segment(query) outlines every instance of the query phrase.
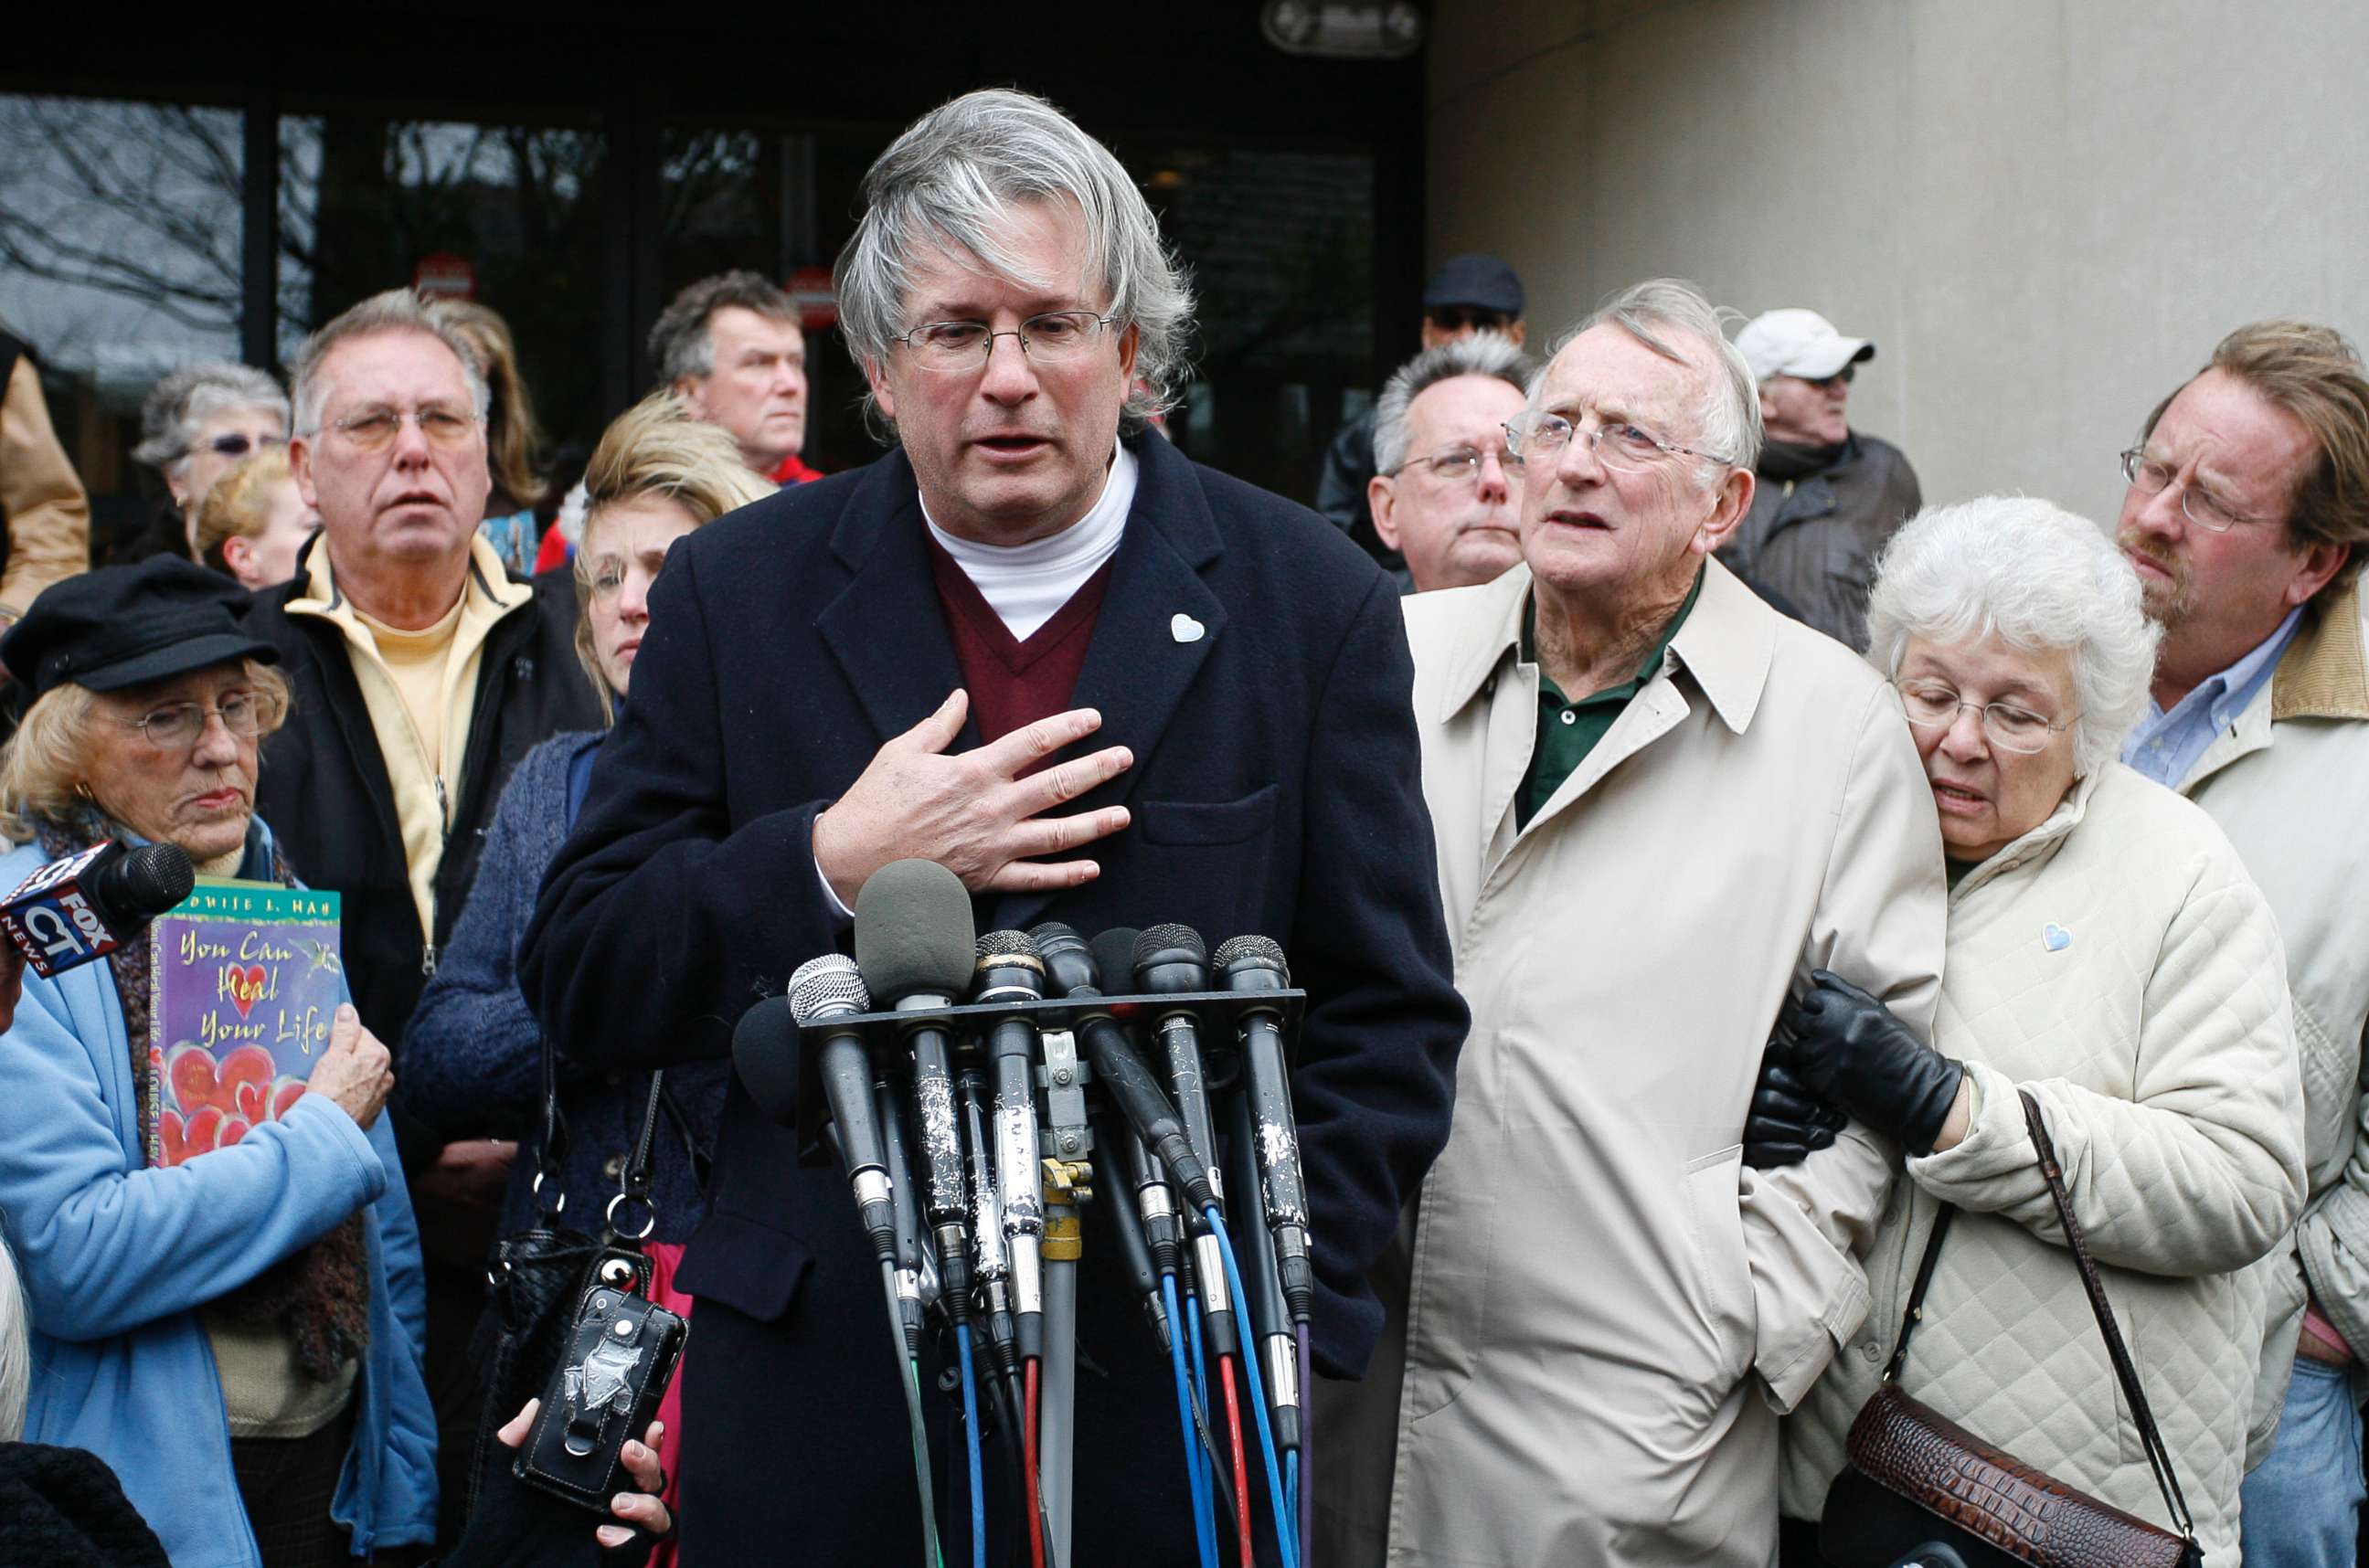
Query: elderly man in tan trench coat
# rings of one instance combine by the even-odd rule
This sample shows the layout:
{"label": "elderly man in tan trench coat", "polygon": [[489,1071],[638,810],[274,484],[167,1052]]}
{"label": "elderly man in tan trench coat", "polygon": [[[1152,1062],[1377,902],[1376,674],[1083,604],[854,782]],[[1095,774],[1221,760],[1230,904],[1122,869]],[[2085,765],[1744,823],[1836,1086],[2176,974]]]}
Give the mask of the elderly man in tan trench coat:
{"label": "elderly man in tan trench coat", "polygon": [[1867,1290],[1852,1252],[1876,1221],[1897,1156],[1856,1127],[1799,1166],[1766,1174],[1740,1166],[1740,1133],[1765,1043],[1788,991],[1825,967],[1871,990],[1919,1031],[1929,1026],[1943,951],[1943,864],[1934,808],[1894,693],[1848,648],[1778,615],[1710,557],[1749,504],[1759,430],[1755,386],[1700,294],[1665,280],[1610,300],[1553,356],[1516,432],[1527,462],[1520,564],[1493,583],[1408,601],[1425,773],[1459,986],[1473,1009],[1452,1131],[1382,1281],[1391,1316],[1366,1381],[1318,1390],[1320,1565],[1763,1564],[1775,1555],[1778,1424],[1861,1322]]}

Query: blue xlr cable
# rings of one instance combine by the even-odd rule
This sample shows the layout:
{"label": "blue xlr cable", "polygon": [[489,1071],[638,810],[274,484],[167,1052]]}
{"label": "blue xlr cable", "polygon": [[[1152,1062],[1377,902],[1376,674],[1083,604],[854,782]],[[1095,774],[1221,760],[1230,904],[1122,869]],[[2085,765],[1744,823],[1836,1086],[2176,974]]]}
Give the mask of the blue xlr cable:
{"label": "blue xlr cable", "polygon": [[[1199,1460],[1200,1443],[1192,1414],[1192,1397],[1185,1364],[1184,1335],[1171,1332],[1168,1340],[1186,1457],[1198,1559],[1203,1568],[1217,1568],[1217,1554],[1213,1523],[1208,1515],[1207,1494]],[[1172,1324],[1183,1322],[1173,1275],[1162,1275],[1161,1282],[1165,1305]]]}
{"label": "blue xlr cable", "polygon": [[[1297,1568],[1296,1520],[1288,1511],[1256,1354],[1248,1352],[1240,1357],[1247,1375],[1268,1482],[1271,1512],[1275,1520],[1277,1542],[1285,1568]],[[1248,1302],[1232,1244],[1219,1210],[1213,1205],[1203,1211],[1219,1247],[1228,1283],[1237,1302]]]}
{"label": "blue xlr cable", "polygon": [[969,1480],[973,1568],[987,1568],[983,1487],[981,1436],[979,1428],[970,1325],[961,1322],[956,1328],[967,1435]]}

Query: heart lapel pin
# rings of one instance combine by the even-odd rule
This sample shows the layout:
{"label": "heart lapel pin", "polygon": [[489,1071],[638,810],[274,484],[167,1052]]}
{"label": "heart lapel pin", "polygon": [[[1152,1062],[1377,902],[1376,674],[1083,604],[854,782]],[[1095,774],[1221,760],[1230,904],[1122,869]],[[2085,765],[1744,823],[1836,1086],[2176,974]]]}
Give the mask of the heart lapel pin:
{"label": "heart lapel pin", "polygon": [[2072,934],[2067,929],[2052,921],[2043,926],[2042,936],[2043,946],[2050,952],[2060,952],[2071,945]]}
{"label": "heart lapel pin", "polygon": [[1207,628],[1202,623],[1188,614],[1179,612],[1172,617],[1170,629],[1174,641],[1180,644],[1188,644],[1199,641],[1206,635]]}

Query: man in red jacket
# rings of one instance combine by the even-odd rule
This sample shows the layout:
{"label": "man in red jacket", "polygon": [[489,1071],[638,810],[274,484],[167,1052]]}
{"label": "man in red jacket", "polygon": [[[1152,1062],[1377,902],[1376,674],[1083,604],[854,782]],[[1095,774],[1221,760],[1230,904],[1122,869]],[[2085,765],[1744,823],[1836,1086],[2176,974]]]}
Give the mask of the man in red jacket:
{"label": "man in red jacket", "polygon": [[806,349],[796,308],[780,290],[754,272],[735,270],[695,281],[679,293],[653,327],[647,347],[660,376],[699,416],[722,427],[733,436],[750,467],[784,486],[821,476],[800,460],[807,418]]}

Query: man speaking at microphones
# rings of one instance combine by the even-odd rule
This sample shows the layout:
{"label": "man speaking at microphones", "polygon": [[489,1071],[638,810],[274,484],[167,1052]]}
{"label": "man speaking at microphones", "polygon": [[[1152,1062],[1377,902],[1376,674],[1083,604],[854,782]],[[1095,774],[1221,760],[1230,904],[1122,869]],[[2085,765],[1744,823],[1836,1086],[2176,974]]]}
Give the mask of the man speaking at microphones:
{"label": "man speaking at microphones", "polygon": [[[658,583],[633,704],[595,768],[575,836],[555,860],[520,959],[522,986],[563,1048],[603,1069],[726,1055],[737,1018],[807,957],[847,945],[854,896],[873,870],[906,856],[941,862],[972,892],[979,930],[1189,923],[1210,941],[1253,932],[1279,941],[1310,1002],[1294,1082],[1317,1258],[1316,1364],[1338,1377],[1362,1370],[1381,1320],[1364,1276],[1443,1140],[1466,1009],[1453,989],[1409,701],[1412,672],[1394,584],[1317,515],[1187,461],[1147,425],[1177,394],[1193,301],[1141,196],[1116,158],[1046,102],[1011,91],[962,97],[918,120],[874,165],[836,280],[842,326],[895,446],[876,463],[761,501],[681,543]],[[725,1116],[712,1215],[689,1246],[679,1281],[701,1300],[683,1398],[683,1554],[690,1568],[768,1559],[786,1543],[811,1562],[882,1562],[920,1505],[874,1259],[838,1172],[799,1165],[796,1143],[737,1086]],[[1185,1470],[1164,1352],[1150,1338],[1116,1246],[1090,1224],[1080,1288],[1074,1562],[1186,1563],[1196,1558]]]}

